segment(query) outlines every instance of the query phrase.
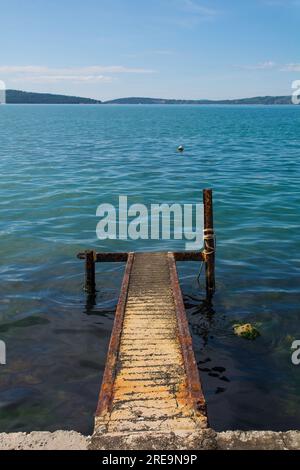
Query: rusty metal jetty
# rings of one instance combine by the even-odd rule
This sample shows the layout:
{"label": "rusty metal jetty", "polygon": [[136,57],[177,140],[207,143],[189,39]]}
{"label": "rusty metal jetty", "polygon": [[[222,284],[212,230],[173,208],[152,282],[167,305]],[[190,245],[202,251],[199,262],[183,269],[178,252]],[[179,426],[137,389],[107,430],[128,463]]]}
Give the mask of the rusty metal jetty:
{"label": "rusty metal jetty", "polygon": [[204,215],[205,227],[203,252],[161,253],[98,253],[87,251],[78,255],[79,259],[85,259],[86,269],[86,289],[91,295],[95,290],[95,262],[126,262],[126,267],[116,312],[95,421],[95,436],[135,435],[142,433],[194,433],[207,427],[207,420],[205,400],[202,390],[176,267],[176,261],[196,261],[206,263],[206,297],[211,298],[215,289],[214,271],[215,251],[215,241],[213,227],[212,200],[212,190],[204,190]]}

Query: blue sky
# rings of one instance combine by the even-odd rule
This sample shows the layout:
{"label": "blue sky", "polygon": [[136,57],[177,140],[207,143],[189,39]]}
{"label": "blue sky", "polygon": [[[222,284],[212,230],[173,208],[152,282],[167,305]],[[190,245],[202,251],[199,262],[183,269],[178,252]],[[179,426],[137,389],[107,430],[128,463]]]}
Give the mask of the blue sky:
{"label": "blue sky", "polygon": [[292,81],[300,78],[300,0],[78,0],[0,0],[1,24],[0,80],[5,81],[7,88],[70,94],[106,99],[128,96],[143,96],[192,99],[203,98],[213,99],[243,97],[262,95],[290,95]]}

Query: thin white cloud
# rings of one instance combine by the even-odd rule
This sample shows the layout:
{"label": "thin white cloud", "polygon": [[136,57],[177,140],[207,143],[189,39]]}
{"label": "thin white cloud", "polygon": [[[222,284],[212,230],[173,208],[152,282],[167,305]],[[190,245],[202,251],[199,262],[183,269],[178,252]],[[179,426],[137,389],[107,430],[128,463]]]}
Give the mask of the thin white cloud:
{"label": "thin white cloud", "polygon": [[269,70],[273,70],[283,72],[300,72],[300,63],[278,64],[276,62],[270,61],[265,61],[265,62],[254,64],[239,66],[239,68],[250,71]]}
{"label": "thin white cloud", "polygon": [[158,50],[152,51],[152,54],[157,55],[161,55],[166,56],[173,55],[174,53],[174,51],[165,49],[165,51],[163,48],[162,50]]}
{"label": "thin white cloud", "polygon": [[[205,3],[201,1],[197,0],[172,0],[173,7],[165,21],[170,24],[185,28],[193,28],[198,26],[202,22],[206,22],[214,20],[220,15],[221,11],[212,7],[207,6],[208,0]],[[171,0],[164,0],[169,2]]]}
{"label": "thin white cloud", "polygon": [[174,54],[174,52],[173,50],[165,49],[160,49],[156,50],[151,50],[145,51],[138,53],[131,53],[123,54],[123,57],[126,58],[134,59],[147,58],[153,56],[170,56]]}
{"label": "thin white cloud", "polygon": [[281,71],[288,72],[300,72],[300,64],[294,63],[290,63],[292,64],[287,64],[280,69]]}
{"label": "thin white cloud", "polygon": [[242,68],[246,70],[268,70],[276,68],[276,63],[272,61],[266,61],[261,63],[249,65],[245,65],[240,68]]}
{"label": "thin white cloud", "polygon": [[57,75],[66,76],[75,75],[90,75],[107,73],[116,74],[131,73],[138,74],[142,74],[155,73],[155,71],[151,69],[140,68],[136,68],[121,66],[100,66],[96,66],[78,67],[58,68],[54,68],[43,66],[0,66],[0,73],[3,74],[38,74]]}
{"label": "thin white cloud", "polygon": [[219,12],[216,10],[212,8],[205,6],[194,0],[181,0],[182,2],[182,9],[183,9],[188,12],[199,15],[203,17],[212,17],[216,16]]}
{"label": "thin white cloud", "polygon": [[74,83],[96,83],[100,82],[105,83],[113,82],[113,78],[109,76],[99,75],[39,75],[25,75],[27,76],[13,78],[11,82],[18,83],[22,82],[43,83],[53,83],[66,82],[66,81]]}
{"label": "thin white cloud", "polygon": [[4,77],[8,80],[15,83],[27,82],[36,83],[57,83],[61,82],[80,83],[108,83],[114,80],[112,76],[120,74],[146,74],[155,73],[155,71],[150,69],[119,66],[100,66],[100,65],[81,67],[63,67],[59,68],[53,67],[29,65],[22,66],[12,65],[4,65],[0,67],[0,76]]}
{"label": "thin white cloud", "polygon": [[0,66],[0,72],[1,74],[5,74],[28,73],[44,73],[48,71],[47,67],[33,66]]}

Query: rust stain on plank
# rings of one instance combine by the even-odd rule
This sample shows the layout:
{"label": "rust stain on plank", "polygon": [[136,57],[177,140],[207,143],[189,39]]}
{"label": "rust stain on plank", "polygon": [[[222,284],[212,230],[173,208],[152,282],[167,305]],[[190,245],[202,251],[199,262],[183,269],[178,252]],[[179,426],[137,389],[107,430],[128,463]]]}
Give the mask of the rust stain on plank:
{"label": "rust stain on plank", "polygon": [[205,404],[194,354],[176,269],[175,258],[172,253],[130,253],[128,258],[109,349],[96,417],[95,433],[114,433],[148,431],[194,431],[207,427]]}
{"label": "rust stain on plank", "polygon": [[126,267],[121,289],[118,305],[116,311],[114,324],[111,337],[103,380],[99,398],[98,406],[96,416],[101,415],[109,414],[111,410],[113,395],[114,382],[116,377],[121,336],[125,312],[131,270],[132,270],[134,255],[133,253],[129,253]]}

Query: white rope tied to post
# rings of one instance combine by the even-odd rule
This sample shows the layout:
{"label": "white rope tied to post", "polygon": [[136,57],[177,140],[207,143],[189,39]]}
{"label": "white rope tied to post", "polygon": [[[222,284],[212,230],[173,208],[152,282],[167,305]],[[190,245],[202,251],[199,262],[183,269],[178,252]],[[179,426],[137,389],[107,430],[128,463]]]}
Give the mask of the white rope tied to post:
{"label": "white rope tied to post", "polygon": [[[203,238],[204,242],[204,248],[203,252],[204,256],[204,259],[201,264],[200,271],[197,278],[198,283],[200,283],[200,279],[203,269],[204,264],[208,255],[211,255],[215,253],[216,241],[216,236],[213,229],[209,228],[210,229],[204,229],[204,234]],[[212,239],[215,243],[215,247],[210,247],[209,243]]]}
{"label": "white rope tied to post", "polygon": [[[215,253],[215,247],[211,247],[209,244],[209,242],[209,241],[213,240],[215,243],[216,245],[216,237],[213,229],[209,228],[210,229],[204,229],[204,238],[203,236],[204,242],[204,250],[203,252],[205,256],[210,255]],[[206,242],[208,242],[208,243],[205,243]],[[207,250],[209,249],[210,251]]]}

